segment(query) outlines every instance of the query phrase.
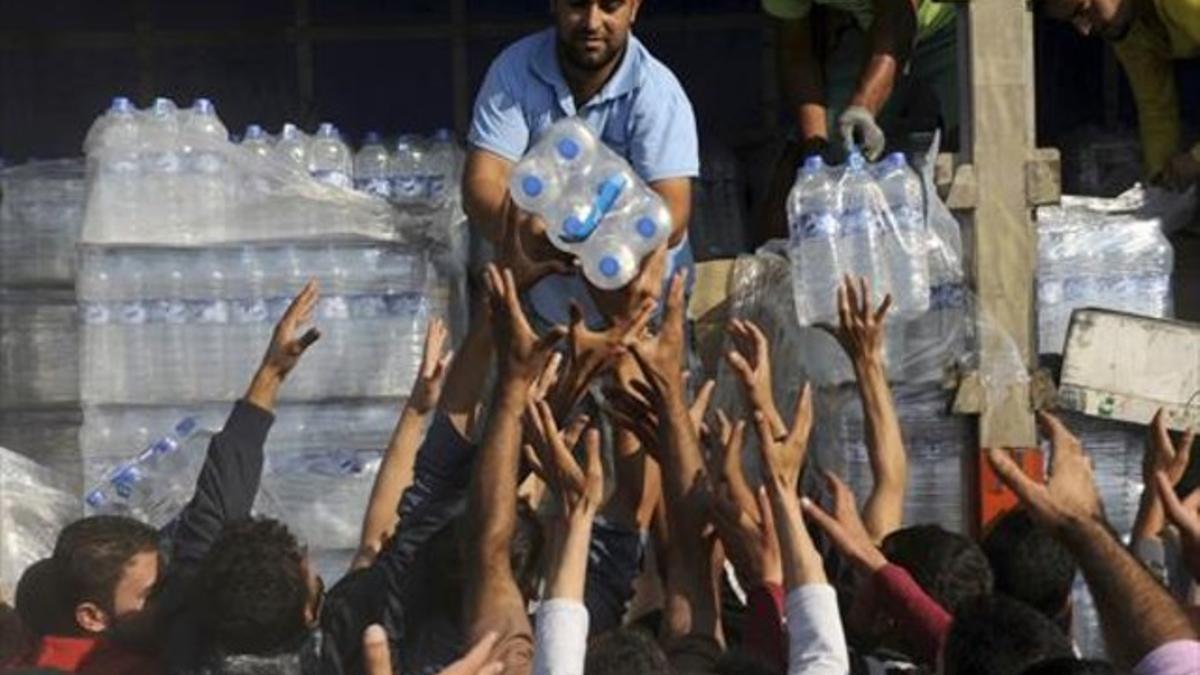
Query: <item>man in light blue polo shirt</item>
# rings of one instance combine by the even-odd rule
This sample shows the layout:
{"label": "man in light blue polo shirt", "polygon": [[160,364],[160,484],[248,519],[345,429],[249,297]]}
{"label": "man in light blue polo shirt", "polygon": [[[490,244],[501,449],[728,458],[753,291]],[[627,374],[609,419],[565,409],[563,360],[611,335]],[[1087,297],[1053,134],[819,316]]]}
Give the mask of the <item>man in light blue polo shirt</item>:
{"label": "man in light blue polo shirt", "polygon": [[[691,200],[691,178],[699,174],[697,134],[692,106],[677,79],[631,32],[642,0],[554,0],[555,26],[524,38],[506,48],[492,64],[477,96],[469,138],[470,147],[463,179],[463,202],[475,234],[495,243],[507,226],[520,227],[526,251],[541,260],[563,257],[545,237],[546,223],[516,207],[507,191],[511,168],[556,120],[576,115],[590,126],[607,146],[625,158],[642,179],[663,197],[673,217],[669,272],[692,261],[686,237]],[[570,300],[580,302],[593,325],[600,313],[592,299],[604,299],[605,294],[588,288],[580,275],[551,275],[530,288],[527,299],[543,321],[566,324]],[[621,303],[604,301],[601,310],[611,318]]]}

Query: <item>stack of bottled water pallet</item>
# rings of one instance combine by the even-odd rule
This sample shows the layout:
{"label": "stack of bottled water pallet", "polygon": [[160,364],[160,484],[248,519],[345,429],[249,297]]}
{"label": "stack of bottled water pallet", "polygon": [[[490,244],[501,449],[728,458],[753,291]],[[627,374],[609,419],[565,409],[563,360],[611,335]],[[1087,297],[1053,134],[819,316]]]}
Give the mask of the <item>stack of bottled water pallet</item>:
{"label": "stack of bottled water pallet", "polygon": [[290,523],[315,551],[353,549],[374,470],[419,365],[427,319],[449,312],[451,279],[433,266],[432,258],[446,254],[449,227],[458,210],[455,165],[446,166],[436,179],[420,177],[423,192],[409,194],[398,204],[353,187],[356,174],[352,155],[333,126],[325,123],[311,140],[289,124],[273,142],[252,125],[241,144],[232,144],[212,105],[203,99],[184,111],[162,98],[144,111],[119,98],[88,134],[88,199],[79,261],[80,387],[85,416],[80,436],[89,511],[130,513],[162,527],[187,499],[209,434],[219,428],[232,400],[243,394],[277,320],[309,277],[318,279],[321,296],[314,320],[324,334],[285,384],[272,433],[259,508]]}
{"label": "stack of bottled water pallet", "polygon": [[1153,317],[1170,317],[1173,312],[1171,285],[1173,250],[1165,235],[1176,221],[1188,221],[1195,204],[1194,194],[1174,195],[1164,190],[1136,186],[1117,198],[1109,199],[1064,196],[1059,206],[1038,208],[1039,258],[1037,272],[1039,352],[1051,354],[1061,353],[1073,310],[1084,307],[1113,309]]}
{"label": "stack of bottled water pallet", "polygon": [[76,493],[80,487],[78,432],[80,422],[74,257],[83,217],[84,193],[84,172],[82,160],[33,161],[0,169],[0,444],[60,473]]}

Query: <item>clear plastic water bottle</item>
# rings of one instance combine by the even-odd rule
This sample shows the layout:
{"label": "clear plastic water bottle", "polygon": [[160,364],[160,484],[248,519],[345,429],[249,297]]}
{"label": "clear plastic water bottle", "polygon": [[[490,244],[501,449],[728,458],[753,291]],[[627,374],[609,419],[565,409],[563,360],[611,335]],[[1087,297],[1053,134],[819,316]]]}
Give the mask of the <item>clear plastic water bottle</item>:
{"label": "clear plastic water bottle", "polygon": [[584,273],[591,283],[602,290],[614,290],[624,287],[638,274],[640,260],[625,240],[624,233],[619,231],[611,232],[598,232],[585,242],[580,260],[584,268]]}
{"label": "clear plastic water bottle", "polygon": [[273,150],[270,137],[260,125],[256,124],[249,124],[246,128],[243,138],[241,142],[241,147],[251,152],[256,156],[260,158],[266,158],[270,156]]}
{"label": "clear plastic water bottle", "polygon": [[82,252],[79,283],[79,304],[82,340],[81,369],[81,395],[85,401],[121,400],[125,391],[128,372],[124,359],[125,355],[122,328],[118,320],[120,293],[118,271],[115,266],[115,257],[102,250],[90,249]]}
{"label": "clear plastic water bottle", "polygon": [[789,196],[789,255],[792,266],[793,291],[799,324],[807,325],[832,319],[836,314],[836,290],[840,281],[839,238],[838,214],[840,210],[837,187],[820,156],[810,156],[805,162],[798,174],[797,181]]}
{"label": "clear plastic water bottle", "polygon": [[309,139],[298,127],[290,123],[285,123],[282,127],[274,149],[277,157],[289,165],[307,172],[309,164]]}
{"label": "clear plastic water bottle", "polygon": [[185,118],[181,129],[188,150],[185,168],[189,193],[184,202],[192,207],[184,219],[185,230],[179,234],[183,242],[197,241],[218,242],[229,240],[228,221],[229,193],[232,186],[225,157],[229,143],[228,133],[211,102],[205,98],[197,98]]}
{"label": "clear plastic water bottle", "polygon": [[127,97],[115,97],[107,113],[95,122],[84,145],[89,156],[97,158],[92,168],[96,173],[92,198],[97,202],[89,209],[98,215],[99,235],[102,239],[119,238],[123,229],[129,240],[136,240],[141,235],[138,231],[143,215],[139,210],[141,168],[139,164],[140,125],[136,109]]}
{"label": "clear plastic water bottle", "polygon": [[232,395],[233,386],[223,381],[227,366],[229,344],[226,340],[229,321],[229,305],[227,296],[225,263],[219,250],[209,249],[202,252],[194,265],[194,280],[190,285],[188,299],[190,340],[195,347],[183,357],[191,360],[190,370],[195,373],[196,389],[192,400],[223,400]]}
{"label": "clear plastic water bottle", "polygon": [[375,130],[367,133],[362,147],[354,157],[354,186],[360,191],[386,199],[390,197],[391,187],[388,177],[389,154],[379,134]]}
{"label": "clear plastic water bottle", "polygon": [[309,147],[308,167],[311,174],[318,182],[349,189],[352,185],[353,173],[352,160],[349,149],[341,139],[340,135],[333,123],[325,122],[320,124],[319,128]]}
{"label": "clear plastic water bottle", "polygon": [[458,148],[449,129],[438,129],[430,139],[426,161],[427,198],[431,205],[443,206],[459,183]]}
{"label": "clear plastic water bottle", "polygon": [[136,222],[131,224],[130,239],[121,238],[128,241],[171,240],[181,233],[184,214],[180,206],[181,189],[180,182],[183,164],[179,133],[179,115],[175,104],[171,99],[158,98],[146,113],[143,126],[142,144],[144,151],[141,156],[143,184],[139,203],[143,211],[141,222],[146,225],[147,231],[139,232]]}
{"label": "clear plastic water bottle", "polygon": [[854,278],[865,277],[870,281],[872,294],[871,305],[877,305],[890,289],[890,283],[881,253],[881,225],[880,216],[883,199],[878,186],[868,172],[866,160],[861,154],[854,152],[849,157],[839,184],[842,204],[841,231],[839,241],[839,260],[842,272]]}
{"label": "clear plastic water bottle", "polygon": [[929,308],[929,268],[927,259],[923,188],[920,177],[908,165],[902,153],[891,153],[880,165],[879,185],[893,217],[894,228],[885,228],[883,234],[883,251],[888,264],[896,316],[901,320],[911,319],[924,313]]}
{"label": "clear plastic water bottle", "polygon": [[186,251],[169,249],[156,254],[149,268],[153,286],[150,303],[150,323],[155,342],[158,348],[151,357],[153,362],[154,381],[164,386],[163,396],[175,398],[192,396],[197,374],[190,368],[196,364],[186,356],[193,350],[204,347],[189,342],[188,310],[186,299],[188,282],[185,276],[185,266],[191,256]]}
{"label": "clear plastic water bottle", "polygon": [[122,360],[127,371],[127,386],[123,394],[123,400],[128,401],[152,400],[146,395],[150,374],[148,354],[153,347],[149,342],[147,332],[148,310],[146,299],[146,277],[142,260],[129,252],[118,253],[117,271],[118,299],[116,317],[122,337],[123,356]]}
{"label": "clear plastic water bottle", "polygon": [[269,258],[269,249],[260,256],[258,248],[246,246],[237,253],[236,277],[230,285],[230,325],[227,334],[230,347],[228,363],[229,368],[224,381],[231,384],[245,378],[254,359],[256,346],[265,346],[271,329],[267,295],[267,276],[261,258]]}
{"label": "clear plastic water bottle", "polygon": [[175,424],[169,432],[154,441],[135,457],[119,465],[107,474],[101,484],[89,490],[84,498],[90,513],[119,514],[136,518],[155,527],[165,526],[176,517],[189,500],[194,490],[194,479],[203,457],[203,440],[197,420],[193,417],[185,417]]}
{"label": "clear plastic water bottle", "polygon": [[419,204],[425,202],[426,192],[422,179],[424,153],[412,137],[405,136],[399,139],[389,161],[389,171],[392,199],[401,204]]}

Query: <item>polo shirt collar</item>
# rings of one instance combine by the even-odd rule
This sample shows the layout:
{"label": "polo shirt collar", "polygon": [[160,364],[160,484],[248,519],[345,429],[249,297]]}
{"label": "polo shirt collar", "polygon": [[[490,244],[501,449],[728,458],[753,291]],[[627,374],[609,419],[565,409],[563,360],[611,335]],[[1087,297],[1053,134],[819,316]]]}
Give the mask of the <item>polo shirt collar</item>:
{"label": "polo shirt collar", "polygon": [[[576,114],[573,95],[563,75],[558,61],[556,28],[549,28],[543,32],[543,39],[534,54],[531,65],[532,72],[540,79],[554,89],[559,103],[565,113],[569,115]],[[638,71],[641,65],[643,46],[634,34],[630,34],[624,53],[618,66],[598,93],[586,103],[585,107],[599,104],[628,94],[636,89]]]}

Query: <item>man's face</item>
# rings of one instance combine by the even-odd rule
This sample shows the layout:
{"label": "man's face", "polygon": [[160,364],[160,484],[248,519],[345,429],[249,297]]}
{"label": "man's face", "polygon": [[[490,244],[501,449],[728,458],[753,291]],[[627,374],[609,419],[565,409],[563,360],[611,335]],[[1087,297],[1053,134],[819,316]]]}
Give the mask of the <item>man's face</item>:
{"label": "man's face", "polygon": [[1085,36],[1095,34],[1107,40],[1118,40],[1126,34],[1132,22],[1132,0],[1044,0],[1046,14],[1052,18],[1072,23],[1080,34]]}
{"label": "man's face", "polygon": [[632,25],[635,20],[641,0],[554,0],[553,4],[556,21],[558,41],[565,57],[574,67],[585,70],[600,70],[622,55]]}
{"label": "man's face", "polygon": [[159,577],[159,557],[156,551],[144,551],[133,556],[126,564],[122,575],[114,591],[113,606],[113,619],[119,620],[142,611],[157,585]]}

